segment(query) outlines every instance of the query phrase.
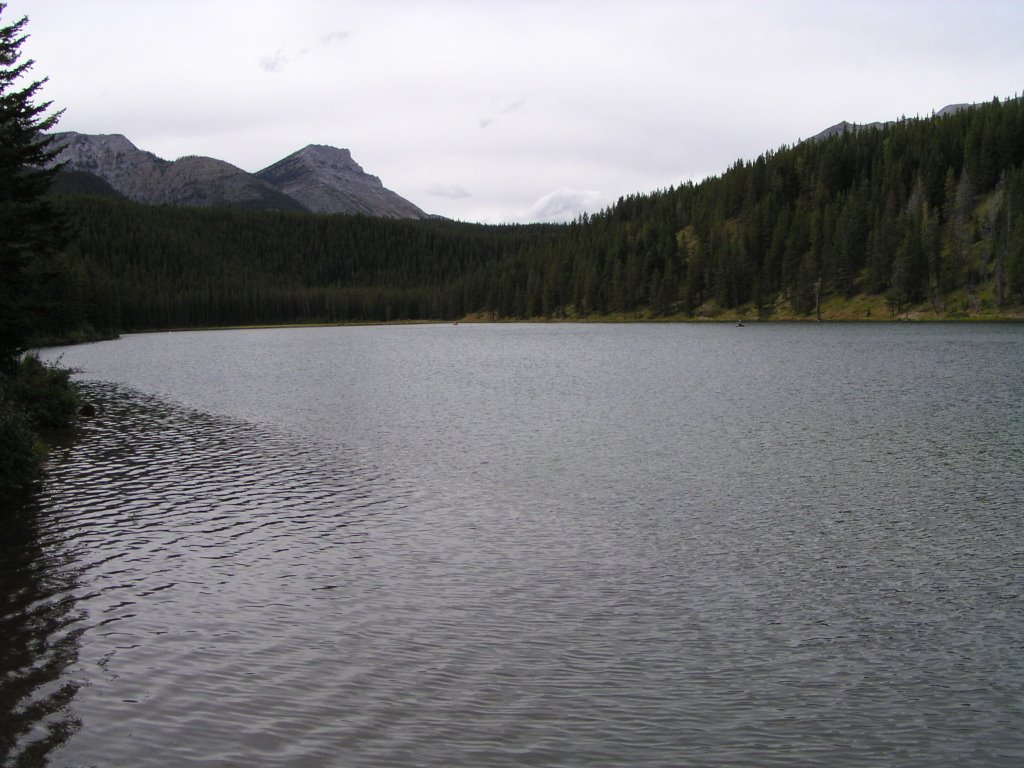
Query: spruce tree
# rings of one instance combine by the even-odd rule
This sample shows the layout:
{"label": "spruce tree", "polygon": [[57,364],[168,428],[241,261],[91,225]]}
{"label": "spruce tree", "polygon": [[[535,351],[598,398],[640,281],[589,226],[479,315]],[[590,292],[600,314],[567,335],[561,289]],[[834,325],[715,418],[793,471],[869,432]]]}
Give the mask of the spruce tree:
{"label": "spruce tree", "polygon": [[48,263],[64,243],[64,229],[52,203],[45,195],[57,170],[45,168],[57,154],[52,137],[43,135],[57,123],[61,112],[47,113],[51,102],[35,103],[45,79],[22,83],[35,61],[21,59],[21,47],[28,36],[23,32],[28,20],[26,16],[11,24],[2,24],[6,3],[0,3],[0,371],[10,371],[26,347],[42,309],[39,305],[40,284],[47,279]]}
{"label": "spruce tree", "polygon": [[64,228],[50,201],[45,196],[55,171],[45,169],[55,156],[50,139],[43,134],[56,123],[60,113],[45,115],[50,103],[35,104],[36,96],[45,79],[22,86],[21,81],[34,62],[19,60],[27,17],[7,26],[1,22],[7,4],[0,3],[0,515],[32,488],[41,475],[43,451],[36,430],[67,425],[77,412],[77,396],[69,381],[70,371],[47,367],[32,357],[19,359],[44,317],[42,298],[49,278],[55,276],[50,264],[63,245]]}

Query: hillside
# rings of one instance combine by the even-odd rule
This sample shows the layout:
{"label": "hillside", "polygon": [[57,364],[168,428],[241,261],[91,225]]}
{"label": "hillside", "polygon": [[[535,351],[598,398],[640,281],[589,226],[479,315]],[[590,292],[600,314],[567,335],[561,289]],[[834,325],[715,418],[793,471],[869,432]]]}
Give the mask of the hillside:
{"label": "hillside", "polygon": [[414,205],[383,186],[379,178],[366,174],[352,158],[349,150],[323,146],[310,146],[253,175],[224,161],[209,157],[187,156],[170,162],[138,148],[122,134],[98,135],[65,132],[53,134],[62,150],[53,163],[64,165],[57,179],[58,190],[65,193],[105,191],[104,185],[117,194],[138,203],[198,207],[219,207],[329,213],[354,213],[399,218],[425,218],[426,214]]}
{"label": "hillside", "polygon": [[[843,133],[881,127],[894,124],[895,121],[891,122],[853,123],[844,120],[823,130],[809,139],[811,141],[819,141]],[[934,117],[941,117],[954,114],[964,109],[975,108],[976,104],[959,103],[947,105],[934,114]]]}
{"label": "hillside", "polygon": [[152,207],[106,198],[66,198],[64,204],[80,233],[68,253],[66,312],[53,315],[52,335],[80,325],[123,330],[233,324],[475,318],[490,319],[631,319],[692,318],[835,319],[1021,317],[1024,300],[1024,109],[1016,99],[928,117],[846,131],[739,161],[719,176],[652,193],[625,197],[602,213],[565,225],[503,227],[342,215]]}
{"label": "hillside", "polygon": [[411,203],[385,187],[378,177],[367,174],[353,159],[349,150],[319,145],[309,146],[258,172],[256,176],[300,203],[308,210],[317,213],[356,213],[397,218],[427,218],[427,214]]}
{"label": "hillside", "polygon": [[[860,128],[769,152],[752,161],[740,161],[720,176],[661,192],[624,199],[590,223],[598,239],[617,243],[625,258],[593,257],[590,267],[602,275],[591,301],[596,310],[644,309],[691,314],[718,314],[722,309],[751,311],[758,316],[815,316],[826,301],[880,296],[892,317],[924,305],[935,316],[1007,312],[1024,301],[1024,112],[1020,98],[962,109],[947,109],[940,115]],[[623,288],[615,278],[616,261],[624,273],[640,276]]]}

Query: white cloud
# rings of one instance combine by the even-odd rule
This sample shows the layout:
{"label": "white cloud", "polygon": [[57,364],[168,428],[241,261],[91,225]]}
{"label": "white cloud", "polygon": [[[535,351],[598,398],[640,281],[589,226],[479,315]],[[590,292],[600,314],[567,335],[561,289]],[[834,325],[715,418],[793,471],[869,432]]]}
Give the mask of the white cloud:
{"label": "white cloud", "polygon": [[525,99],[520,98],[505,104],[489,115],[479,120],[479,125],[481,129],[485,129],[491,126],[500,118],[510,114],[523,107],[527,103]]}
{"label": "white cloud", "polygon": [[269,73],[280,73],[290,60],[284,54],[280,49],[273,54],[261,56],[259,59],[260,68]]}
{"label": "white cloud", "polygon": [[593,212],[601,205],[602,196],[599,192],[578,190],[562,187],[539,198],[525,211],[514,217],[519,222],[568,222],[573,220],[583,213]]}
{"label": "white cloud", "polygon": [[321,45],[329,45],[333,43],[347,40],[350,34],[346,31],[335,31],[322,36],[320,39]]}
{"label": "white cloud", "polygon": [[[278,73],[283,71],[287,65],[310,54],[314,50],[309,46],[305,46],[292,55],[287,55],[284,48],[278,48],[274,54],[264,55],[259,58],[260,68],[267,72]],[[319,47],[326,48],[340,42],[348,40],[350,33],[343,31],[336,31],[319,37]]]}
{"label": "white cloud", "polygon": [[1015,95],[1024,63],[1018,32],[1024,25],[1024,4],[1009,2],[959,3],[953,0],[829,3],[806,0],[700,2],[696,0],[558,0],[497,0],[484,4],[461,0],[293,1],[128,0],[9,0],[4,20],[30,15],[25,54],[37,61],[33,75],[50,77],[42,95],[66,110],[60,128],[93,133],[123,133],[139,146],[170,158],[191,154],[215,156],[255,171],[312,142],[349,148],[365,170],[425,209],[456,219],[493,221],[516,216],[571,217],[620,197],[719,172],[735,161],[815,133],[841,120],[867,122],[930,112],[947,104]]}
{"label": "white cloud", "polygon": [[429,195],[453,200],[457,200],[471,197],[471,195],[465,188],[460,185],[454,184],[433,184],[426,188],[425,192]]}

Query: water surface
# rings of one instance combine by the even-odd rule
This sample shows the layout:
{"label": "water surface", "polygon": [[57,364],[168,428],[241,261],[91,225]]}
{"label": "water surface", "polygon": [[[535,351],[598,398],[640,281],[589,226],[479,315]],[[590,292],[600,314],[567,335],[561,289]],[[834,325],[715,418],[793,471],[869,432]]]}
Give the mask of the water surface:
{"label": "water surface", "polygon": [[1024,760],[1024,335],[1014,326],[753,325],[741,330],[727,326],[462,326],[296,329],[144,335],[47,353],[75,367],[102,414],[84,425],[80,442],[56,451],[47,492],[11,531],[4,568],[4,747],[13,763],[48,759],[50,765],[366,765],[1020,765]]}

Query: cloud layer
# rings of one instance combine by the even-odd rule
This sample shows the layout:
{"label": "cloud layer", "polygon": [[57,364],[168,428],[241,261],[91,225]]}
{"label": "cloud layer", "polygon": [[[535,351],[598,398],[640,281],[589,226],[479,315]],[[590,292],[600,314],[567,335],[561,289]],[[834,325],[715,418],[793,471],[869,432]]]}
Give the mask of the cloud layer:
{"label": "cloud layer", "polygon": [[424,0],[248,2],[210,1],[10,0],[5,20],[31,15],[26,53],[37,60],[36,75],[50,77],[44,95],[66,111],[61,128],[94,133],[124,133],[137,145],[170,159],[190,153],[215,156],[254,171],[312,142],[347,147],[366,170],[426,210],[466,221],[565,219],[604,207],[623,195],[648,191],[720,171],[736,160],[796,141],[844,119],[861,123],[929,112],[950,103],[1014,95],[1019,88],[1024,62],[1019,30],[1024,27],[1024,5],[1014,2],[756,2],[524,0],[484,3]]}

